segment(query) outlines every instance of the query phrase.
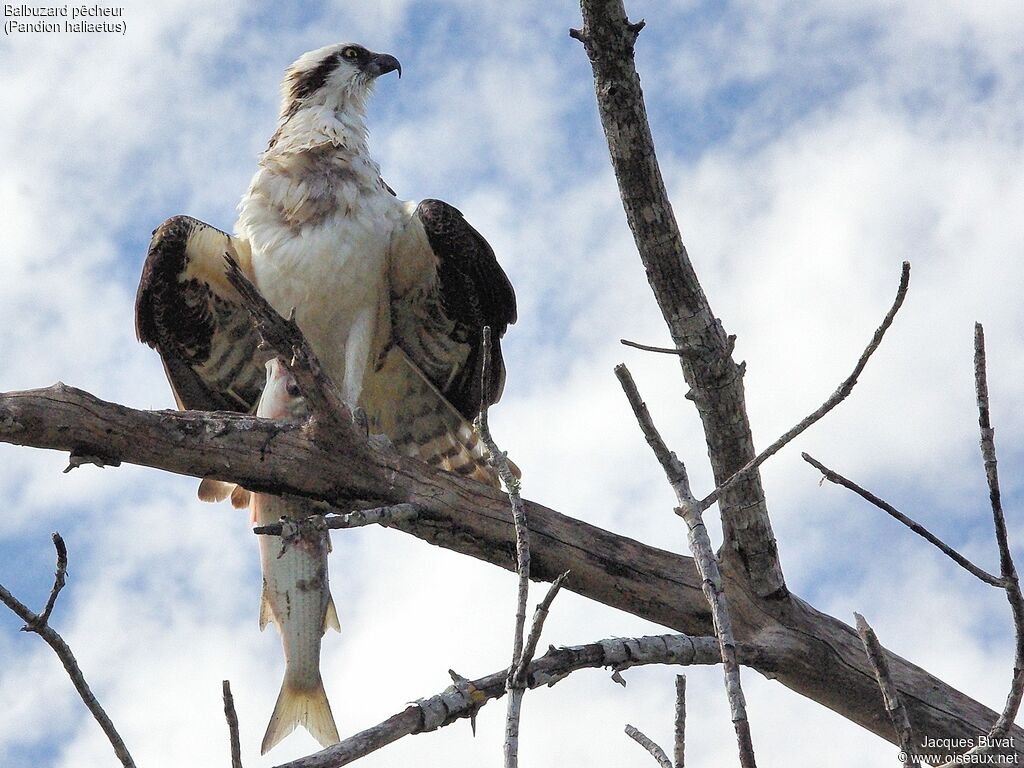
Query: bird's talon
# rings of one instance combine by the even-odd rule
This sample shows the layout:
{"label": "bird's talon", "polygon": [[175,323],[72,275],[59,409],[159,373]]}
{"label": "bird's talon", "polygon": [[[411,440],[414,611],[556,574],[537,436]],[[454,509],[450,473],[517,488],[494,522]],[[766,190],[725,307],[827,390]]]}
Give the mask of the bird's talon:
{"label": "bird's talon", "polygon": [[364,408],[358,406],[352,409],[352,420],[355,427],[357,428],[364,438],[369,438],[369,418]]}

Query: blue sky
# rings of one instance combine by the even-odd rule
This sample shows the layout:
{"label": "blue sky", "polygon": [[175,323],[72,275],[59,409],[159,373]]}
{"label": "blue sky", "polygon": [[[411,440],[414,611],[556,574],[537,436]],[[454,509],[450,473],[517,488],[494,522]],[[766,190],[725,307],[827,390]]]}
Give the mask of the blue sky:
{"label": "blue sky", "polygon": [[[973,322],[986,323],[995,425],[1012,536],[1020,540],[1024,436],[1024,260],[1024,8],[1014,2],[679,2],[629,2],[630,16],[647,20],[636,54],[662,166],[692,259],[718,316],[738,338],[755,441],[764,446],[820,403],[847,374],[892,299],[903,259],[913,262],[911,296],[850,400],[765,467],[764,481],[790,587],[841,619],[862,611],[888,646],[993,707],[1001,707],[1012,663],[1012,635],[1006,601],[838,488],[822,486],[798,457],[804,449],[875,490],[990,568],[997,566],[977,445],[971,363]],[[139,408],[173,405],[156,354],[134,341],[132,302],[150,231],[170,214],[189,213],[226,229],[276,121],[280,75],[301,52],[346,39],[397,55],[405,74],[381,80],[368,110],[372,152],[401,198],[439,197],[457,205],[493,245],[517,290],[521,318],[505,338],[508,386],[491,419],[498,439],[523,469],[526,496],[593,523],[682,553],[686,538],[671,510],[673,497],[633,422],[610,369],[627,361],[671,446],[686,460],[697,489],[711,490],[702,436],[674,361],[621,348],[618,338],[665,344],[667,337],[624,222],[597,117],[587,58],[566,30],[581,23],[574,2],[331,2],[289,11],[270,5],[169,0],[125,5],[126,36],[7,36],[0,44],[0,208],[2,390],[40,387],[60,380]],[[268,766],[312,750],[314,741],[297,733],[263,759],[257,749],[283,674],[277,637],[257,632],[258,560],[245,515],[195,501],[195,481],[137,468],[63,470],[64,456],[0,445],[0,581],[35,606],[46,598],[52,569],[49,533],[60,529],[69,543],[72,578],[53,616],[141,765],[227,763],[219,680],[233,680],[248,766]],[[344,632],[324,638],[324,675],[341,732],[349,735],[446,686],[448,667],[476,677],[506,664],[515,586],[511,575],[388,530],[336,535],[330,568]],[[631,671],[624,691],[600,672],[584,673],[525,700],[523,760],[531,765],[622,764],[647,760],[620,732],[627,721],[668,742],[674,669]],[[113,756],[48,649],[0,612],[0,765],[113,765]],[[894,758],[892,746],[774,683],[745,675],[755,746],[764,765],[795,757],[787,733],[806,732],[805,753],[837,767]],[[367,764],[493,764],[500,758],[501,705],[481,713],[476,740],[462,726],[410,739],[367,759]],[[728,764],[736,759],[718,669],[689,672],[693,764]],[[566,594],[557,601],[544,641],[561,645],[662,630],[632,617]]]}

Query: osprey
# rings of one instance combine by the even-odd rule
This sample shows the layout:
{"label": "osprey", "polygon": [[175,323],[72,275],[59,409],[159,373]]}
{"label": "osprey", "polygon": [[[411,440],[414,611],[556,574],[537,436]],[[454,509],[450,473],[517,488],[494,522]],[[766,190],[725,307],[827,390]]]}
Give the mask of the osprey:
{"label": "osprey", "polygon": [[[137,338],[158,350],[179,408],[253,412],[264,383],[264,365],[271,353],[259,349],[259,339],[226,276],[224,254],[231,254],[269,303],[284,316],[294,308],[296,322],[349,404],[364,409],[372,432],[386,435],[398,451],[460,474],[497,484],[470,423],[482,405],[499,400],[505,373],[498,339],[516,318],[515,293],[489,245],[456,208],[438,200],[402,201],[385,182],[368,150],[364,111],[376,77],[402,69],[396,57],[341,43],[303,54],[287,71],[283,84],[279,125],[241,202],[234,236],[187,216],[174,216],[154,231],[136,299]],[[492,327],[489,389],[483,392],[480,378],[482,326]],[[202,498],[223,499],[233,486],[209,480],[199,489]]]}

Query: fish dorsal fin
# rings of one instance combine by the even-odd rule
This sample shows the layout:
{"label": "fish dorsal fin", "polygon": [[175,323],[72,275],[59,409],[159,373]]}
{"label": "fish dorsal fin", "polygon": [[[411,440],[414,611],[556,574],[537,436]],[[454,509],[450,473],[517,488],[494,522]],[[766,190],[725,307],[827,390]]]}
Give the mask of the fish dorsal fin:
{"label": "fish dorsal fin", "polygon": [[268,598],[266,585],[265,583],[261,593],[259,625],[261,631],[265,630],[266,625],[272,621],[276,621],[271,604]]}
{"label": "fish dorsal fin", "polygon": [[324,619],[323,630],[324,634],[328,628],[332,628],[339,633],[341,629],[340,622],[334,602],[333,597],[329,595]]}

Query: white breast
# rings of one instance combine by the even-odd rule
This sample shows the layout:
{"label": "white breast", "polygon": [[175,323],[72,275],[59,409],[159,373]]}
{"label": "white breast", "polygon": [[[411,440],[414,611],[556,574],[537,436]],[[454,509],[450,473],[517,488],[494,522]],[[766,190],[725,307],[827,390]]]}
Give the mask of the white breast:
{"label": "white breast", "polygon": [[382,187],[375,164],[330,145],[295,153],[266,154],[240,206],[238,234],[250,241],[256,285],[275,309],[285,315],[295,307],[296,320],[329,373],[352,401],[358,400],[363,372],[382,337],[386,340],[390,290],[387,283],[389,245],[392,233],[405,217],[403,204]]}

